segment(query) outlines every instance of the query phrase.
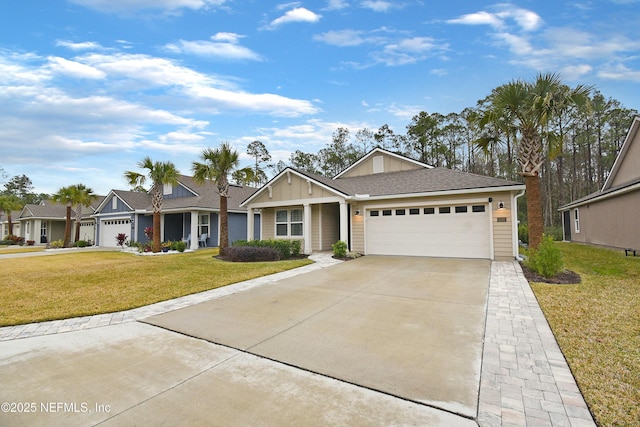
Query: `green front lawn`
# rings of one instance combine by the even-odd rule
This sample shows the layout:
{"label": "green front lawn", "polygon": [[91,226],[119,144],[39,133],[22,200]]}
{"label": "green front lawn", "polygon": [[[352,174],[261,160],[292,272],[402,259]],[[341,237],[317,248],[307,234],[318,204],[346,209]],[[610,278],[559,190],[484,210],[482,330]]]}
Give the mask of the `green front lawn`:
{"label": "green front lawn", "polygon": [[608,426],[623,426],[640,425],[640,257],[625,257],[624,252],[570,243],[557,243],[562,250],[567,268],[580,274],[583,282],[577,285],[551,285],[538,283],[532,284],[533,290],[587,402],[599,425]]}
{"label": "green front lawn", "polygon": [[0,269],[3,278],[0,282],[0,326],[13,325],[105,313],[126,310],[174,298],[215,288],[309,264],[311,260],[303,259],[273,262],[237,263],[226,262],[212,258],[219,253],[217,249],[205,249],[190,253],[155,256],[140,256],[118,252],[72,252],[51,256],[8,259],[0,259]]}

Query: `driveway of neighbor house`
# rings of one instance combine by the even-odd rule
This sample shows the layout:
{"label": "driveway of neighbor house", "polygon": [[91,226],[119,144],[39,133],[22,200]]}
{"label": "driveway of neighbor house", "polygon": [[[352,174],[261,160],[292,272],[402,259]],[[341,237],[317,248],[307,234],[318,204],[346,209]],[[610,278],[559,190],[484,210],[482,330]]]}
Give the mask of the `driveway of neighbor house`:
{"label": "driveway of neighbor house", "polygon": [[476,422],[487,295],[491,261],[369,256],[250,289],[145,319],[146,324],[134,322],[86,330],[0,342],[0,400],[15,404],[20,413],[0,412],[0,424],[23,425],[151,424],[282,425],[413,425],[474,426]]}

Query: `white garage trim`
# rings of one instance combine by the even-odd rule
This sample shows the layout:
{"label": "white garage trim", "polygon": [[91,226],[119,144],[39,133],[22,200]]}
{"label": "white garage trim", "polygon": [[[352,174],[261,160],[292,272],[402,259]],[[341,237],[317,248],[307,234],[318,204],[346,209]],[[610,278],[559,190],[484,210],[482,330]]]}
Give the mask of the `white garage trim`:
{"label": "white garage trim", "polygon": [[380,255],[397,255],[492,259],[491,205],[485,198],[477,202],[467,200],[463,202],[443,201],[439,203],[419,204],[409,204],[405,203],[391,206],[367,207],[364,212],[365,218],[365,254]]}

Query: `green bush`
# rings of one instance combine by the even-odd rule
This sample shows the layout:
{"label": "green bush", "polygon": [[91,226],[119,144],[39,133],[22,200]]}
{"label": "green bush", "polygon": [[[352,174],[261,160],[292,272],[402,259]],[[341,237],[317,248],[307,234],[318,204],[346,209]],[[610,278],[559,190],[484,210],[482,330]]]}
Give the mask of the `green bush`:
{"label": "green bush", "polygon": [[226,248],[225,255],[231,262],[245,262],[268,261],[276,261],[280,259],[278,250],[272,247],[262,247],[250,246],[233,246]]}
{"label": "green bush", "polygon": [[564,264],[562,254],[560,250],[555,244],[552,236],[545,235],[537,249],[531,249],[529,252],[529,258],[524,264],[529,268],[542,276],[548,278],[555,276],[564,269]]}
{"label": "green bush", "polygon": [[170,244],[170,250],[175,250],[179,252],[184,252],[186,249],[186,243],[181,240],[177,241],[172,241]]}
{"label": "green bush", "polygon": [[64,247],[64,243],[63,240],[57,240],[49,243],[49,247],[55,249],[59,249]]}
{"label": "green bush", "polygon": [[518,239],[523,243],[528,244],[529,240],[528,231],[528,225],[525,223],[521,223],[519,224],[518,225]]}
{"label": "green bush", "polygon": [[554,241],[561,241],[564,239],[564,235],[562,227],[545,227],[544,232],[544,234],[548,235],[552,237]]}
{"label": "green bush", "polygon": [[88,242],[84,240],[80,240],[76,242],[75,242],[73,246],[76,247],[83,248],[89,246],[90,246],[89,242]]}
{"label": "green bush", "polygon": [[344,258],[346,257],[348,246],[347,248],[347,243],[343,241],[337,241],[337,242],[332,245],[332,246],[334,257],[339,258]]}
{"label": "green bush", "polygon": [[247,247],[245,246],[253,247],[272,248],[276,250],[279,254],[280,259],[287,259],[293,256],[300,256],[301,252],[301,243],[299,240],[277,239],[268,239],[266,240],[251,240],[253,241],[240,240],[234,241],[232,245],[234,247]]}

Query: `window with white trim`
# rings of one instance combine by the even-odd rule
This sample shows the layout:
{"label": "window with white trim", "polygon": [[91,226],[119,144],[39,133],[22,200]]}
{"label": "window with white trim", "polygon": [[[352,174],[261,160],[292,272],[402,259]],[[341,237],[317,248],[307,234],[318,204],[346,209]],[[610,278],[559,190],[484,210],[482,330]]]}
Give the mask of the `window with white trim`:
{"label": "window with white trim", "polygon": [[199,214],[198,227],[198,235],[207,234],[205,235],[209,236],[209,221],[210,217],[209,214],[201,214],[200,216]]}
{"label": "window with white trim", "polygon": [[117,196],[113,196],[113,197],[111,201],[112,206],[112,210],[117,210],[118,208],[118,201]]}
{"label": "window with white trim", "polygon": [[303,209],[292,209],[290,210],[276,210],[276,237],[294,237],[303,236]]}
{"label": "window with white trim", "polygon": [[173,185],[170,183],[165,183],[167,184],[163,184],[163,195],[171,195],[173,191]]}
{"label": "window with white trim", "polygon": [[580,226],[579,215],[579,211],[580,210],[576,209],[574,211],[574,218],[575,232],[578,233],[580,232]]}

